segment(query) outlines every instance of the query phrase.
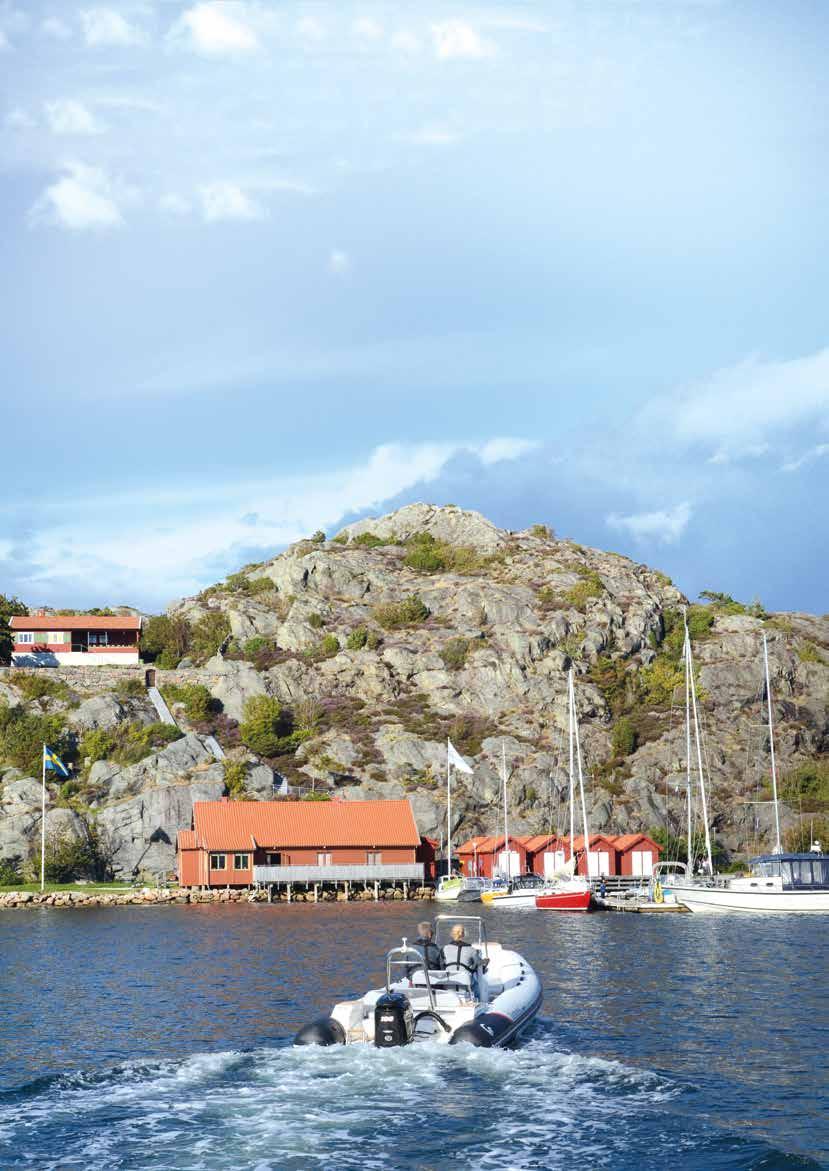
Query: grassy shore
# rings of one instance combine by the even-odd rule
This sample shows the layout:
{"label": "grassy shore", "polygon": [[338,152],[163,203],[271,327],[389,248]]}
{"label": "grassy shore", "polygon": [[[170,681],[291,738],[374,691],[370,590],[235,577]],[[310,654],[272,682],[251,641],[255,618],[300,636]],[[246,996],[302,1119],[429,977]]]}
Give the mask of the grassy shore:
{"label": "grassy shore", "polygon": [[[133,889],[132,884],[120,882],[101,883],[67,883],[63,884],[46,882],[44,889],[45,893],[52,893],[70,891],[77,893],[109,893],[124,892]],[[0,885],[0,894],[15,892],[25,892],[40,893],[40,882],[34,883],[18,883],[10,885]]]}

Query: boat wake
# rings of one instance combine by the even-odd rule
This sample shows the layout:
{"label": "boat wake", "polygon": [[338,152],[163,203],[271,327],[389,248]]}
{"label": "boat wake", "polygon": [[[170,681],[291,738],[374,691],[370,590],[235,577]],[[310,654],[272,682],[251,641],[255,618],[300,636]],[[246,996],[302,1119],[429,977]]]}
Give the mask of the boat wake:
{"label": "boat wake", "polygon": [[816,1166],[708,1126],[688,1110],[689,1091],[665,1078],[618,1062],[557,1051],[548,1025],[541,1021],[524,1047],[513,1050],[424,1046],[380,1050],[359,1046],[298,1049],[285,1045],[246,1052],[199,1054],[182,1061],[126,1063],[99,1073],[81,1072],[36,1081],[0,1095],[0,1167],[52,1170],[101,1166],[109,1169],[207,1171],[244,1166],[259,1171],[300,1171],[337,1166],[345,1171],[444,1167],[459,1159],[464,1165],[501,1171],[548,1171],[571,1166],[625,1168],[641,1165],[715,1169],[807,1168]]}

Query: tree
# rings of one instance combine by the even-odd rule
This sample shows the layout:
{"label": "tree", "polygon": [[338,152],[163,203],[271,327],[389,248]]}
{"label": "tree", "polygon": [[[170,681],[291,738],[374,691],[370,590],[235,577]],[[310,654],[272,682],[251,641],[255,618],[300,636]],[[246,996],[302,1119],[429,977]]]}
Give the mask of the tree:
{"label": "tree", "polygon": [[14,616],[24,616],[29,614],[28,608],[19,599],[0,594],[0,662],[8,662],[11,653],[12,639],[9,624],[9,619]]}
{"label": "tree", "polygon": [[189,648],[191,635],[189,623],[181,616],[158,615],[150,618],[143,626],[141,638],[142,653],[155,659],[162,668],[173,668],[186,655]]}
{"label": "tree", "polygon": [[248,698],[244,703],[242,720],[240,724],[240,733],[243,743],[254,752],[262,756],[270,757],[278,754],[281,749],[281,742],[291,731],[290,723],[277,699],[267,696],[254,696]]}

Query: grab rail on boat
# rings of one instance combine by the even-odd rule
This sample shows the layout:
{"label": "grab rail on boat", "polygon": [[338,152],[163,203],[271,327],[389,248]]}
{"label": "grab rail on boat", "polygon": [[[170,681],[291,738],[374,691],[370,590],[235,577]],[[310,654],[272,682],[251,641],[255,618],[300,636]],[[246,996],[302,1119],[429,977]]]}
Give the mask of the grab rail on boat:
{"label": "grab rail on boat", "polygon": [[435,1010],[435,999],[425,955],[416,948],[408,945],[404,936],[402,946],[390,950],[386,957],[386,992],[390,994],[392,982],[391,976],[392,966],[405,966],[407,976],[411,976],[412,968],[423,970],[425,981],[425,986],[428,993],[430,1009]]}

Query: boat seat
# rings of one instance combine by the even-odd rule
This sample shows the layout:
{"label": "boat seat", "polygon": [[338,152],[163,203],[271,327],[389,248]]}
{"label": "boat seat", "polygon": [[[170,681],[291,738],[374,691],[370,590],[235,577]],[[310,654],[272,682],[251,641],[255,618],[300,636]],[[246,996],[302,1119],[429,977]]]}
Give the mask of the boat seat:
{"label": "boat seat", "polygon": [[458,969],[450,972],[444,971],[430,973],[430,977],[434,986],[445,988],[453,988],[467,990],[471,989],[471,974],[464,969]]}
{"label": "boat seat", "polygon": [[[426,977],[423,969],[416,969],[410,977],[412,987],[426,987]],[[429,981],[433,986],[445,978],[446,974],[443,970],[429,970]]]}

